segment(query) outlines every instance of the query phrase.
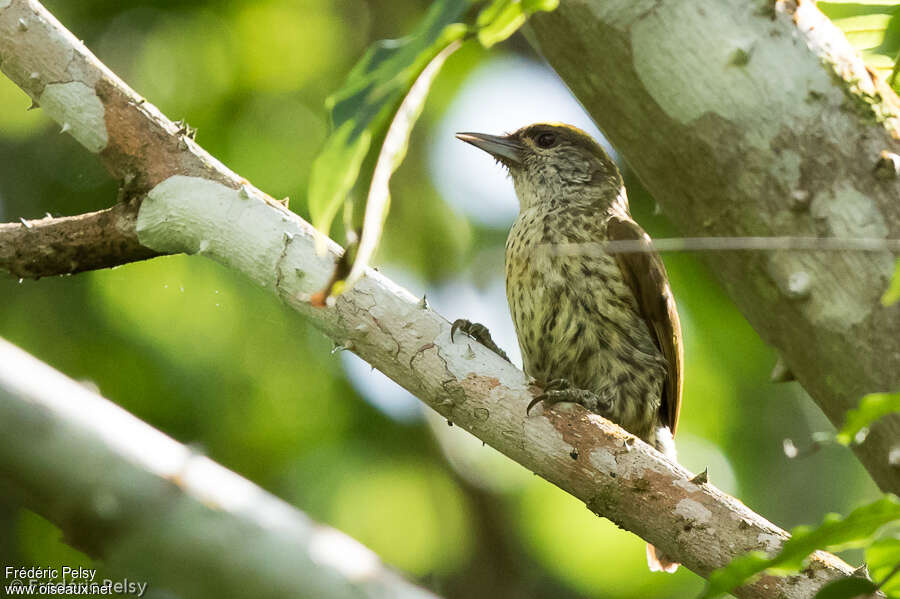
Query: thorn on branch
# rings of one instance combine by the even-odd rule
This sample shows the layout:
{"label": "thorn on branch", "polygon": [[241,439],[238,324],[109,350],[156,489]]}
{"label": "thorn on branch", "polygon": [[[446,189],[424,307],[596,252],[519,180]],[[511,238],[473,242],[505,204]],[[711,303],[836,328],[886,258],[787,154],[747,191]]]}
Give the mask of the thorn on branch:
{"label": "thorn on branch", "polygon": [[806,271],[798,271],[790,274],[787,284],[787,293],[790,298],[796,300],[805,299],[810,296],[812,285],[811,277]]}
{"label": "thorn on branch", "polygon": [[177,134],[182,135],[193,140],[196,138],[197,128],[193,128],[187,123],[185,119],[180,119],[173,124],[178,126]]}
{"label": "thorn on branch", "polygon": [[27,229],[31,229],[34,227],[27,220],[22,217],[19,217],[19,220],[23,226]]}
{"label": "thorn on branch", "polygon": [[787,458],[792,459],[796,458],[800,452],[790,438],[785,438],[783,441],[783,451]]}
{"label": "thorn on branch", "polygon": [[900,173],[900,155],[885,150],[880,153],[879,158],[876,163],[873,171],[876,178],[886,180],[896,178]]}
{"label": "thorn on branch", "polygon": [[900,446],[895,445],[889,450],[888,457],[888,462],[891,466],[896,468],[900,466]]}
{"label": "thorn on branch", "polygon": [[132,185],[136,179],[136,174],[129,172],[124,175],[121,183],[118,189],[117,196],[117,204],[125,201],[132,186]]}
{"label": "thorn on branch", "polygon": [[786,363],[781,355],[779,355],[775,364],[770,374],[770,382],[775,383],[779,383],[790,382],[796,380],[794,375],[790,368]]}
{"label": "thorn on branch", "polygon": [[335,343],[330,353],[333,355],[336,353],[343,351],[350,350],[353,348],[353,341],[348,340],[341,344]]}
{"label": "thorn on branch", "polygon": [[808,210],[810,205],[810,193],[806,190],[799,189],[801,190],[796,190],[791,193],[789,201],[790,210],[796,213],[804,212]]}
{"label": "thorn on branch", "polygon": [[708,470],[707,466],[703,471],[692,478],[690,482],[697,485],[702,485],[708,483],[709,479]]}

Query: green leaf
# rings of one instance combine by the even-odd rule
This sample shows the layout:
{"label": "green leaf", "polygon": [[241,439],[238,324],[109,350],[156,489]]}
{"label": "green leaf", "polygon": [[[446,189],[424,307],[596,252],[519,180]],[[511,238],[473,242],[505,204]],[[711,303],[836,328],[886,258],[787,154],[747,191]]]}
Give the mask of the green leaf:
{"label": "green leaf", "polygon": [[878,589],[874,583],[866,578],[856,577],[848,577],[835,580],[822,587],[815,595],[813,599],[853,599],[858,596],[863,595],[868,595]]}
{"label": "green leaf", "polygon": [[770,558],[757,551],[735,558],[730,564],[711,573],[707,589],[702,597],[706,599],[717,597],[747,582],[756,575],[768,570],[777,573],[795,572],[801,569],[806,558],[813,552],[818,549],[835,551],[871,545],[873,535],[886,524],[900,520],[900,501],[896,496],[889,495],[874,502],[856,509],[843,519],[837,514],[828,515],[818,528],[798,527],[792,530],[790,539],[786,541],[779,553]]}
{"label": "green leaf", "polygon": [[894,598],[900,597],[900,575],[895,570],[900,563],[900,537],[895,536],[877,540],[866,549],[865,556],[871,578],[879,584],[887,596]]}
{"label": "green leaf", "polygon": [[882,306],[890,306],[900,300],[900,259],[898,259],[896,263],[895,270],[889,287],[881,299]]}
{"label": "green leaf", "polygon": [[900,14],[898,10],[900,6],[895,0],[855,0],[851,1],[840,1],[818,2],[816,6],[844,32],[852,46],[860,52],[866,65],[877,71],[896,89],[893,71],[900,47]]}
{"label": "green leaf", "polygon": [[530,15],[539,11],[553,11],[558,5],[558,0],[494,0],[479,13],[476,23],[478,30],[478,40],[484,47],[488,48],[506,39],[519,29]]}
{"label": "green leaf", "polygon": [[336,215],[359,177],[362,165],[370,152],[380,149],[388,128],[408,92],[428,64],[446,47],[466,34],[466,26],[456,23],[470,5],[469,0],[444,0],[433,3],[414,35],[398,40],[384,40],[373,45],[349,74],[342,88],[328,98],[327,105],[331,112],[333,131],[312,167],[309,189],[309,205],[313,226],[327,234]]}
{"label": "green leaf", "polygon": [[838,442],[846,446],[851,444],[862,431],[880,418],[888,414],[900,411],[900,392],[895,393],[875,393],[864,396],[860,402],[859,407],[848,411],[846,415],[845,424],[837,434],[836,438]]}
{"label": "green leaf", "polygon": [[390,177],[399,165],[405,155],[411,130],[421,111],[431,83],[447,57],[461,45],[458,41],[448,46],[435,57],[422,72],[406,96],[389,127],[377,159],[366,204],[362,233],[356,256],[346,282],[346,287],[350,286],[362,276],[377,248],[382,232],[390,201],[389,186]]}
{"label": "green leaf", "polygon": [[314,227],[327,234],[331,224],[347,195],[353,187],[360,168],[369,150],[372,135],[370,131],[354,132],[354,122],[347,121],[333,133],[313,164],[310,176],[309,191],[310,210]]}
{"label": "green leaf", "polygon": [[488,48],[512,35],[525,21],[526,17],[523,12],[521,3],[510,0],[497,0],[483,10],[483,14],[487,14],[486,18],[479,17],[478,40],[484,47]]}
{"label": "green leaf", "polygon": [[555,10],[558,6],[560,0],[522,0],[523,10],[529,15],[537,12],[544,11],[549,12]]}
{"label": "green leaf", "polygon": [[[555,9],[559,0],[439,0],[434,2],[414,34],[403,39],[382,41],[373,45],[349,74],[342,88],[328,99],[333,131],[313,165],[310,178],[308,198],[312,222],[317,229],[327,234],[342,205],[346,214],[354,214],[349,207],[353,189],[368,189],[360,243],[347,280],[335,275],[325,293],[344,288],[361,276],[378,246],[390,202],[389,179],[405,155],[411,130],[422,109],[430,85],[447,56],[460,45],[463,39],[473,34],[487,47],[511,36],[534,11]],[[348,230],[355,229],[355,222],[350,222]],[[370,172],[366,165],[374,165]]]}
{"label": "green leaf", "polygon": [[481,29],[491,26],[509,7],[515,4],[520,4],[512,0],[493,0],[479,12],[476,21],[476,28]]}

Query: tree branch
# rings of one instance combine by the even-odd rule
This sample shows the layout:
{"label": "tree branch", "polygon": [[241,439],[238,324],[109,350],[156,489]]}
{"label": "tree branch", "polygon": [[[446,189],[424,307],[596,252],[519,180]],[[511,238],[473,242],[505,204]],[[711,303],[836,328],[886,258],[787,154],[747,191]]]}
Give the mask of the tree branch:
{"label": "tree branch", "polygon": [[[99,101],[105,113],[106,144],[100,154],[114,173],[126,165],[147,191],[136,222],[139,243],[158,252],[200,253],[242,273],[273,292],[335,340],[361,356],[446,417],[536,473],[584,501],[590,509],[643,537],[703,577],[747,550],[777,551],[788,534],[711,485],[691,483],[691,474],[611,422],[578,408],[553,410],[526,417],[525,407],[535,394],[525,374],[475,342],[449,340],[449,323],[412,295],[373,270],[327,308],[312,308],[308,298],[329,279],[342,248],[328,239],[324,256],[315,252],[317,234],[308,223],[248,185],[212,159],[149,106],[120,101],[134,94],[104,68],[47,14],[33,1],[13,0],[8,8],[0,10],[0,44],[4,69],[30,59],[26,54],[36,48],[74,54],[79,69],[67,75],[86,87],[84,104]],[[809,598],[826,582],[852,573],[852,568],[831,554],[817,552],[802,575],[786,577],[766,576],[735,591],[740,598]],[[44,39],[34,38],[16,47],[12,25],[23,11],[38,11],[47,27]],[[89,149],[96,136],[81,135]],[[10,68],[15,81],[21,67]],[[130,153],[109,148],[133,148]]]}
{"label": "tree branch", "polygon": [[16,223],[0,224],[0,269],[20,278],[37,278],[106,268],[158,256],[159,253],[143,246],[138,241],[135,228],[138,203],[120,203],[111,208],[96,212],[69,217],[26,220]]}
{"label": "tree branch", "polygon": [[135,193],[148,189],[173,173],[201,175],[237,188],[243,181],[195,144],[186,128],[169,120],[154,106],[146,101],[107,68],[36,0],[0,0],[0,61],[0,69],[30,96],[41,109],[88,150],[97,155],[109,172]]}
{"label": "tree branch", "polygon": [[[245,274],[280,297],[338,343],[358,354],[454,423],[585,502],[591,510],[640,535],[703,577],[747,550],[774,551],[788,534],[711,485],[691,483],[692,475],[616,425],[580,408],[558,409],[526,417],[524,409],[535,393],[523,372],[472,340],[449,341],[450,324],[416,298],[373,270],[327,308],[313,308],[308,299],[329,279],[342,249],[328,239],[326,256],[317,255],[315,241],[321,234],[297,216],[275,208],[256,197],[201,178],[173,176],[149,192],[141,208],[137,224],[140,243],[164,252],[199,253]],[[818,553],[803,575],[785,578],[766,577],[736,592],[741,597],[810,597],[825,581],[850,573],[853,569],[832,555]]]}
{"label": "tree branch", "polygon": [[248,597],[369,598],[434,598],[432,594],[408,583],[382,565],[374,553],[338,531],[319,524],[251,483],[172,439],[7,342],[0,339],[0,458],[4,480],[33,508],[60,524],[69,543],[104,561],[111,570],[141,576],[152,586],[163,586],[184,596]]}
{"label": "tree branch", "polygon": [[[875,169],[884,151],[900,153],[897,98],[885,84],[874,81],[841,32],[810,2],[747,2],[743,0],[697,3],[674,0],[563,0],[555,12],[538,14],[530,21],[537,46],[686,236],[805,236],[889,239],[900,238],[900,182],[894,170]],[[893,271],[894,257],[886,250],[862,253],[801,251],[708,253],[704,256],[740,309],[763,338],[779,350],[790,369],[836,427],[864,394],[900,389],[900,306],[885,308],[879,301]],[[876,422],[864,443],[853,449],[882,490],[900,494],[900,467],[888,457],[900,438],[900,413]],[[809,282],[796,294],[794,280]]]}
{"label": "tree branch", "polygon": [[114,266],[159,255],[137,243],[133,222],[144,192],[172,174],[197,175],[237,189],[248,183],[198,146],[185,126],[170,121],[154,106],[147,102],[106,67],[38,2],[29,0],[0,1],[0,69],[32,98],[35,103],[88,150],[96,154],[109,172],[122,183],[126,204],[92,214],[29,222],[30,228],[21,222],[0,225],[0,269],[22,278],[41,277]]}

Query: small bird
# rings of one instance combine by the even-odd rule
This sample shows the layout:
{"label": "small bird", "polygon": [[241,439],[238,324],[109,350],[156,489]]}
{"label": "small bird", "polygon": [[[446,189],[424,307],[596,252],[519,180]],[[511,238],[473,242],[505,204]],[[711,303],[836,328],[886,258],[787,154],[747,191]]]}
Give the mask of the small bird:
{"label": "small bird", "polygon": [[[459,132],[456,137],[490,154],[509,170],[521,207],[506,242],[505,270],[507,296],[527,374],[543,386],[543,392],[529,405],[574,402],[615,422],[675,460],[674,434],[678,420],[682,391],[682,335],[676,307],[663,262],[651,246],[649,237],[630,215],[627,196],[619,170],[601,146],[585,132],[564,124],[532,124],[506,136]],[[483,325],[460,319],[451,330],[461,329],[502,355]],[[678,565],[647,545],[647,558],[651,570],[674,572]],[[606,242],[621,241],[640,243],[644,251],[624,253],[604,250]]]}

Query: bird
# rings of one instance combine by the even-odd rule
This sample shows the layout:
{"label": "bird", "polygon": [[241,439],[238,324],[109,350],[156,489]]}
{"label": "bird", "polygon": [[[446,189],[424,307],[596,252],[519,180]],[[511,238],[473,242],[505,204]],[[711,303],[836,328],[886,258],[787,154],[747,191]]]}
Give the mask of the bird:
{"label": "bird", "polygon": [[[505,259],[506,294],[523,360],[524,371],[544,388],[526,410],[541,402],[547,407],[562,402],[573,402],[616,423],[676,461],[674,438],[682,400],[683,358],[682,332],[675,302],[663,262],[653,249],[648,235],[631,216],[623,179],[614,161],[590,135],[573,126],[560,123],[536,123],[503,136],[472,132],[458,133],[456,137],[488,153],[509,171],[521,210],[507,237]],[[462,319],[455,321],[450,333],[460,329],[507,359],[483,325]],[[647,544],[649,570],[674,572],[679,565]],[[632,242],[642,251],[616,252],[605,244],[618,241]]]}

